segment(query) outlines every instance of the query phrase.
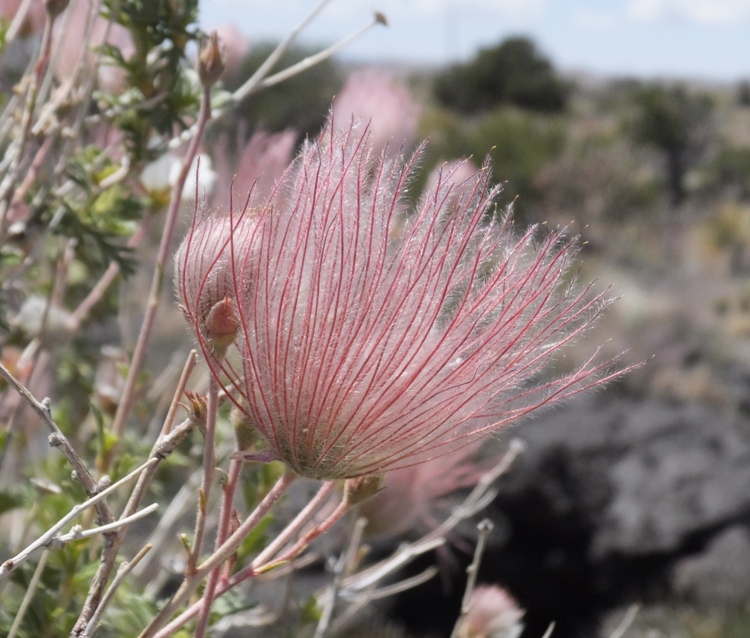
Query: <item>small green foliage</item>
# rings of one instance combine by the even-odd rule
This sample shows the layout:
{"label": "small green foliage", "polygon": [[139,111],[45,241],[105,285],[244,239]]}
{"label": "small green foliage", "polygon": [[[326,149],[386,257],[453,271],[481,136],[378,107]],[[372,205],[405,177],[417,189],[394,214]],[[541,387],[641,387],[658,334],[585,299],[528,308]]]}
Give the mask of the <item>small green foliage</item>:
{"label": "small green foliage", "polygon": [[657,149],[665,159],[667,189],[673,206],[680,206],[686,195],[685,179],[688,169],[695,165],[705,152],[712,137],[714,125],[713,119],[714,109],[713,101],[707,94],[693,92],[681,84],[666,86],[655,84],[635,85],[631,94],[633,112],[625,119],[624,128],[634,141]]}
{"label": "small green foliage", "polygon": [[[9,487],[4,489],[0,490],[0,514],[4,513],[22,506],[24,503],[24,498],[18,489],[13,487]],[[4,444],[0,441],[0,449]]]}
{"label": "small green foliage", "polygon": [[300,619],[302,624],[317,624],[320,620],[322,614],[322,610],[319,604],[317,597],[311,594],[300,606]]}
{"label": "small green foliage", "polygon": [[105,638],[119,638],[125,636],[138,636],[153,618],[159,609],[152,599],[128,585],[127,580],[125,586],[120,589],[115,600],[106,613],[96,635]]}
{"label": "small green foliage", "polygon": [[245,561],[261,551],[265,547],[269,540],[270,527],[276,518],[272,515],[267,515],[245,538],[238,549],[237,554],[238,563],[242,565]]}
{"label": "small green foliage", "polygon": [[247,600],[247,594],[240,589],[232,589],[216,601],[212,607],[211,619],[211,623],[217,622],[226,616],[247,611],[254,608],[256,604]]}
{"label": "small green foliage", "polygon": [[280,462],[274,462],[272,463],[249,463],[244,466],[242,476],[242,485],[244,498],[246,507],[250,510],[256,506],[283,474],[285,470],[284,465]]}

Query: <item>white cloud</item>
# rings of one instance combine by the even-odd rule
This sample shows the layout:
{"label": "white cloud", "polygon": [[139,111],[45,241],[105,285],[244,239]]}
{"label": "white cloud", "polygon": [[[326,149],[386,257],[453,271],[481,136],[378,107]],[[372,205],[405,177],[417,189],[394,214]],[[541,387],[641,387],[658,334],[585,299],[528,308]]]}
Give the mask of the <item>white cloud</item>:
{"label": "white cloud", "polygon": [[742,23],[750,23],[750,2],[746,0],[630,0],[628,4],[628,14],[637,21],[650,22],[682,21],[704,25],[734,25]]}
{"label": "white cloud", "polygon": [[572,19],[573,24],[592,31],[607,31],[616,27],[619,19],[614,14],[600,11],[594,11],[586,9],[578,9],[573,12]]}

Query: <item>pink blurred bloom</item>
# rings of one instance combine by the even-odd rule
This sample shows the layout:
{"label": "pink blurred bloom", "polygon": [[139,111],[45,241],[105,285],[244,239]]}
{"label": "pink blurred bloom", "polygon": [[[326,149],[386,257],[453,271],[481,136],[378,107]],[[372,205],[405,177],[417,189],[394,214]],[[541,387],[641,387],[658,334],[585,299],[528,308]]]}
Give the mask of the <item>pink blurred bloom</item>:
{"label": "pink blurred bloom", "polygon": [[250,50],[250,42],[249,38],[233,24],[222,24],[217,26],[212,30],[217,33],[221,47],[225,54],[225,75],[230,77],[235,75],[239,71],[242,62]]}
{"label": "pink blurred bloom", "polygon": [[[204,288],[215,279],[214,268],[230,270],[240,326],[236,344],[242,356],[242,372],[207,357],[215,375],[226,375],[234,399],[264,437],[271,453],[301,475],[321,479],[348,478],[397,470],[454,452],[542,407],[547,406],[619,374],[593,356],[576,369],[555,377],[540,376],[555,356],[593,323],[609,300],[587,287],[578,292],[568,284],[568,271],[578,249],[560,230],[538,239],[534,227],[517,236],[506,216],[499,221],[491,212],[498,187],[490,188],[490,170],[486,167],[475,175],[471,192],[459,200],[459,207],[445,210],[454,188],[448,173],[409,211],[404,198],[416,160],[381,160],[375,153],[368,133],[354,126],[339,133],[330,125],[316,141],[307,142],[266,201],[251,196],[241,233],[228,232],[238,221],[223,225],[227,232],[220,241],[202,239],[218,224],[213,217],[195,223],[178,254],[178,294],[204,353],[213,351],[200,327]],[[390,228],[401,224],[400,236],[394,239]],[[219,302],[223,288],[208,303]]]}
{"label": "pink blurred bloom", "polygon": [[[96,59],[96,48],[105,42],[119,48],[126,60],[134,53],[135,49],[128,30],[119,24],[111,23],[97,14],[92,15],[93,9],[89,2],[70,2],[66,15],[58,19],[57,28],[66,30],[55,39],[59,42],[59,49],[55,58],[55,73],[60,81],[71,80],[79,65],[91,67]],[[124,87],[125,77],[123,70],[100,62],[97,67],[98,88],[113,93],[120,91]],[[65,34],[77,34],[73,38]]]}
{"label": "pink blurred bloom", "polygon": [[[212,154],[215,159],[218,185],[217,192],[228,194],[230,190],[243,200],[251,190],[259,197],[269,197],[275,184],[281,177],[292,158],[298,133],[290,128],[278,133],[270,133],[260,130],[253,133],[240,153],[233,170],[228,160],[231,155],[228,137],[222,136],[215,145]],[[219,202],[219,206],[225,206],[227,202]]]}
{"label": "pink blurred bloom", "polygon": [[474,186],[474,177],[478,170],[473,162],[468,159],[460,159],[445,162],[435,167],[428,176],[425,188],[426,191],[430,191],[435,190],[441,180],[449,180],[453,187],[452,196],[456,204],[461,197],[470,196]]}
{"label": "pink blurred bloom", "polygon": [[470,595],[469,608],[468,613],[460,620],[457,634],[459,638],[518,638],[523,630],[522,620],[524,612],[510,595],[502,587],[485,585],[476,587]]}
{"label": "pink blurred bloom", "polygon": [[0,17],[9,22],[16,20],[17,18],[21,20],[18,30],[18,34],[22,37],[29,37],[42,31],[46,20],[46,11],[42,0],[32,0],[24,7],[24,15],[19,17],[18,13],[24,3],[23,0],[0,0]]}
{"label": "pink blurred bloom", "polygon": [[388,72],[375,69],[362,69],[351,73],[333,104],[334,122],[344,131],[350,124],[352,118],[369,123],[371,144],[378,153],[388,146],[393,154],[398,153],[400,148],[411,146],[415,140],[417,126],[421,113],[421,106],[412,96],[408,88],[394,79]]}
{"label": "pink blurred bloom", "polygon": [[440,523],[438,516],[446,505],[447,497],[461,489],[475,485],[486,468],[475,459],[480,440],[470,445],[442,457],[387,473],[383,479],[382,488],[376,495],[359,505],[359,515],[368,520],[364,533],[370,537],[399,536],[409,531],[424,533],[436,528]]}

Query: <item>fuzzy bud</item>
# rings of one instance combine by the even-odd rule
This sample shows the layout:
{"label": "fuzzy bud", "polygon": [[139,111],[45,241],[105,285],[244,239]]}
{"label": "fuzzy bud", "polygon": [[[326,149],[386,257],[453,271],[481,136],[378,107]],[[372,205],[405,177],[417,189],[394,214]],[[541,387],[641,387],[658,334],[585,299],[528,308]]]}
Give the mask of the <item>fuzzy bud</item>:
{"label": "fuzzy bud", "polygon": [[204,87],[209,88],[215,84],[224,72],[225,66],[224,54],[219,44],[218,35],[215,31],[211,33],[208,41],[202,48],[199,55],[199,61],[198,68],[201,81]]}
{"label": "fuzzy bud", "polygon": [[204,325],[207,337],[209,341],[212,345],[216,354],[223,355],[226,350],[234,341],[238,332],[240,325],[236,312],[234,302],[228,294],[221,300],[214,304],[206,317]]}

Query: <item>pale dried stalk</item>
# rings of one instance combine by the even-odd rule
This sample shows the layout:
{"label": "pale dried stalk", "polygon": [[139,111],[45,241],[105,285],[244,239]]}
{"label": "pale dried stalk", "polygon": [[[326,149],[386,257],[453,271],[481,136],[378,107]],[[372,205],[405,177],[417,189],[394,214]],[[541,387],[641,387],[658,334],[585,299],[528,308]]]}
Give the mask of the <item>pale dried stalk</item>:
{"label": "pale dried stalk", "polygon": [[367,520],[361,516],[356,521],[346,548],[342,551],[333,571],[333,579],[327,591],[322,613],[313,638],[324,638],[333,618],[339,591],[343,578],[353,567],[356,555]]}
{"label": "pale dried stalk", "polygon": [[468,577],[461,605],[460,614],[455,624],[450,638],[458,638],[461,623],[471,609],[471,596],[475,588],[480,565],[487,539],[494,526],[489,519],[483,519],[477,526],[479,533],[472,562],[466,569]]}
{"label": "pale dried stalk", "polygon": [[397,571],[420,555],[433,550],[445,544],[445,536],[461,522],[474,515],[489,503],[497,492],[491,489],[495,480],[509,469],[511,464],[524,448],[524,444],[519,440],[515,439],[510,442],[508,451],[495,466],[481,477],[477,484],[463,502],[452,511],[450,516],[436,528],[415,542],[403,544],[389,557],[346,579],[342,587],[342,597],[355,598],[363,592],[369,590],[382,580]]}
{"label": "pale dried stalk", "polygon": [[35,569],[34,573],[25,593],[22,601],[8,635],[7,638],[14,638],[19,630],[24,617],[38,585],[45,567],[49,555],[49,551],[44,551]]}
{"label": "pale dried stalk", "polygon": [[112,599],[119,587],[125,579],[151,549],[152,545],[146,545],[129,561],[123,561],[118,568],[117,572],[110,586],[105,593],[99,606],[91,618],[88,626],[82,635],[84,638],[92,636],[96,629],[103,611]]}
{"label": "pale dried stalk", "polygon": [[633,604],[628,609],[623,618],[609,638],[624,638],[625,633],[634,621],[640,609],[640,604]]}
{"label": "pale dried stalk", "polygon": [[277,482],[249,516],[225,542],[222,546],[201,564],[194,573],[185,577],[180,588],[163,608],[141,635],[141,638],[164,638],[178,628],[171,623],[161,629],[168,620],[194,591],[205,578],[210,571],[224,563],[226,559],[234,553],[250,531],[263,519],[273,506],[296,478],[292,472],[287,471]]}
{"label": "pale dried stalk", "polygon": [[[209,386],[206,423],[204,433],[204,452],[202,485],[200,489],[198,506],[196,514],[196,523],[192,550],[189,555],[185,573],[189,575],[195,571],[200,557],[204,538],[210,497],[216,466],[215,436],[218,405],[219,382],[212,374],[209,379]],[[198,638],[203,638],[208,624],[215,586],[221,566],[219,564],[213,571],[209,578],[204,606],[198,620],[198,624],[194,636]]]}
{"label": "pale dried stalk", "polygon": [[[149,458],[158,461],[141,475],[122,514],[124,518],[136,511],[153,478],[159,463],[170,455],[174,450],[187,436],[196,424],[192,418],[188,418],[175,428],[171,429],[177,405],[183,393],[189,376],[195,365],[197,353],[193,350],[188,356],[174,396],[172,405],[162,428],[163,435],[159,437],[151,451]],[[102,596],[128,528],[123,526],[104,546],[98,570],[93,579],[84,605],[72,632],[71,636],[79,636],[87,630],[89,620],[98,610],[101,614],[102,604]]]}
{"label": "pale dried stalk", "polygon": [[[100,487],[94,479],[72,446],[52,418],[48,398],[41,403],[31,394],[25,386],[15,379],[6,367],[0,364],[0,374],[27,402],[30,406],[42,419],[48,426],[52,432],[49,438],[50,446],[59,447],[73,467],[77,478],[82,485],[88,497],[93,498],[99,493]],[[105,499],[98,499],[95,504],[100,524],[112,523],[115,519]]]}
{"label": "pale dried stalk", "polygon": [[178,215],[182,193],[194,159],[198,151],[203,131],[211,117],[210,88],[204,88],[197,123],[196,133],[188,148],[178,177],[172,189],[170,203],[167,213],[159,247],[145,314],[131,361],[120,402],[112,426],[113,433],[117,436],[121,436],[131,409],[137,381],[144,362],[154,323],[164,281],[164,269],[170,254],[171,241]]}
{"label": "pale dried stalk", "polygon": [[[216,109],[214,116],[214,121],[219,120],[250,95],[262,89],[279,83],[331,57],[377,24],[386,24],[385,18],[377,12],[373,19],[363,27],[329,47],[271,76],[267,75],[273,67],[294,42],[302,31],[314,20],[330,0],[322,0],[304,20],[291,30],[288,36],[283,40],[279,44],[247,81],[240,86],[229,98],[227,105]],[[169,143],[170,150],[177,148],[197,134],[195,125],[172,139]]]}
{"label": "pale dried stalk", "polygon": [[30,75],[25,76],[30,82],[26,96],[26,101],[21,118],[20,131],[14,142],[6,152],[6,158],[10,163],[7,173],[0,184],[0,244],[4,243],[8,226],[7,216],[14,188],[25,169],[24,154],[29,137],[44,76],[48,69],[51,55],[54,19],[47,13],[39,56]]}
{"label": "pale dried stalk", "polygon": [[[61,519],[38,539],[12,558],[5,561],[0,567],[0,577],[6,575],[25,562],[32,553],[39,548],[51,545],[58,536],[58,532],[70,522],[91,507],[96,505],[110,494],[136,478],[150,466],[156,464],[157,459],[151,459],[118,481],[81,504],[75,505],[68,514]],[[109,526],[119,522],[113,522],[96,528],[98,533],[111,531]],[[79,537],[84,537],[83,533]]]}
{"label": "pale dried stalk", "polygon": [[55,548],[61,547],[68,542],[87,538],[111,531],[117,530],[145,517],[159,508],[158,504],[155,503],[127,517],[122,517],[112,523],[85,530],[75,527],[72,531],[65,535],[52,537],[48,545]]}

